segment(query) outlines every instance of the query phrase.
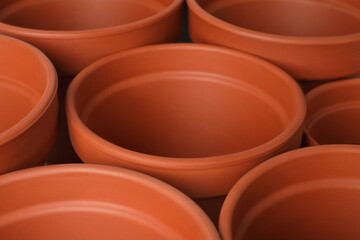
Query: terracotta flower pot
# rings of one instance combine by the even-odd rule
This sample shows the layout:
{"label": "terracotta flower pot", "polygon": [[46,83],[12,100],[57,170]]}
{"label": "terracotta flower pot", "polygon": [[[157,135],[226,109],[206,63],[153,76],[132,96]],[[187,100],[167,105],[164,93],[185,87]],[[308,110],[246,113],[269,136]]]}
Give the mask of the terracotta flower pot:
{"label": "terracotta flower pot", "polygon": [[187,0],[189,8],[190,35],[195,42],[216,44],[229,47],[257,55],[270,61],[281,67],[298,80],[318,80],[342,78],[360,73],[360,0],[298,0],[294,1],[280,0],[258,0],[254,1],[244,0]]}
{"label": "terracotta flower pot", "polygon": [[306,239],[329,240],[356,239],[360,236],[359,224],[360,206],[360,147],[348,145],[327,145],[300,149],[280,155],[263,163],[249,172],[237,182],[228,195],[221,211],[219,227],[223,240],[253,240],[257,239],[266,240],[302,240]]}
{"label": "terracotta flower pot", "polygon": [[55,141],[57,133],[58,110],[57,99],[57,76],[54,67],[44,54],[35,48],[23,42],[0,35],[0,174],[19,169],[38,165],[43,161],[53,145]]}
{"label": "terracotta flower pot", "polygon": [[76,74],[86,66],[98,59],[112,53],[144,45],[176,41],[181,31],[182,5],[184,0],[64,0],[8,0],[0,2],[0,33],[10,35],[28,42],[44,51],[54,63],[60,75],[71,76]]}
{"label": "terracotta flower pot", "polygon": [[99,240],[127,239],[140,240],[190,239],[199,240],[220,240],[219,236],[214,226],[205,214],[193,201],[174,188],[154,178],[132,171],[110,167],[79,164],[81,165],[58,165],[34,168],[8,174],[0,177],[0,235],[2,240],[12,240],[35,239],[39,240],[58,239],[76,239]]}
{"label": "terracotta flower pot", "polygon": [[308,111],[305,126],[305,141],[307,145],[332,144],[360,144],[360,78],[354,78],[356,79],[343,80],[325,84],[314,89],[306,95],[308,106]]}
{"label": "terracotta flower pot", "polygon": [[299,147],[303,130],[302,126],[305,115],[305,100],[300,88],[292,78],[276,67],[258,58],[229,49],[212,46],[193,44],[170,44],[145,47],[112,55],[94,63],[79,74],[70,84],[67,94],[66,109],[72,142],[77,153],[84,162],[120,166],[143,172],[163,180],[175,186],[193,198],[199,198],[225,195],[240,176],[261,162],[279,153]]}

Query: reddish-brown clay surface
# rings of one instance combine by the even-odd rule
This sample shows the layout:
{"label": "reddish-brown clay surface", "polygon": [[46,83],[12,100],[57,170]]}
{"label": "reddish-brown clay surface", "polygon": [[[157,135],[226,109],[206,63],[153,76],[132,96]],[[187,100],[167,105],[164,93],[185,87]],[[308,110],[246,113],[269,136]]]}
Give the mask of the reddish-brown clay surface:
{"label": "reddish-brown clay surface", "polygon": [[253,169],[237,182],[228,195],[221,211],[219,229],[224,240],[303,240],[307,239],[330,240],[357,239],[360,234],[359,221],[360,209],[360,146],[350,145],[329,145],[304,148],[286,153],[273,158]]}
{"label": "reddish-brown clay surface", "polygon": [[227,46],[262,57],[274,63],[299,80],[321,80],[342,78],[360,73],[360,1],[355,0],[254,0],[187,0],[189,7],[189,22],[191,39],[196,42]]}
{"label": "reddish-brown clay surface", "polygon": [[71,239],[104,240],[124,239],[141,240],[220,240],[219,236],[214,226],[203,211],[190,199],[174,188],[154,178],[128,170],[110,167],[79,164],[81,165],[58,165],[34,168],[16,172],[0,176],[0,235],[2,240],[20,240],[27,239],[46,240],[50,239],[57,240]]}
{"label": "reddish-brown clay surface", "polygon": [[360,144],[360,78],[354,78],[356,79],[343,80],[325,84],[314,89],[307,94],[308,111],[305,126],[305,141],[307,145],[332,144]]}
{"label": "reddish-brown clay surface", "polygon": [[277,154],[299,146],[303,130],[302,126],[305,115],[305,100],[300,88],[292,78],[276,67],[258,58],[229,49],[213,46],[193,44],[170,44],[145,47],[113,55],[96,62],[80,73],[70,85],[67,95],[66,111],[73,145],[80,158],[85,162],[120,166],[144,172],[163,180],[177,187],[194,198],[209,197],[225,195],[240,176],[259,163]]}
{"label": "reddish-brown clay surface", "polygon": [[21,41],[0,35],[0,174],[19,169],[37,165],[41,163],[49,152],[55,141],[57,133],[57,118],[58,114],[57,97],[57,76],[53,66],[44,54],[35,48]]}
{"label": "reddish-brown clay surface", "polygon": [[181,29],[182,0],[63,0],[1,0],[0,5],[0,33],[10,35],[26,41],[36,46],[46,53],[53,62],[61,75],[75,75],[86,66],[98,59],[115,52],[150,44],[176,41],[179,36]]}

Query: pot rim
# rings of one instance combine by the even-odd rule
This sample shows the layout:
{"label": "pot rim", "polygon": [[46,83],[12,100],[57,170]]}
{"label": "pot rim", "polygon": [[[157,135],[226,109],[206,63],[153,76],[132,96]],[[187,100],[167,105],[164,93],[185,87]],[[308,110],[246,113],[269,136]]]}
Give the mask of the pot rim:
{"label": "pot rim", "polygon": [[356,153],[360,153],[360,146],[356,145],[338,144],[334,144],[330,145],[325,145],[315,146],[298,149],[278,155],[260,164],[248,172],[242,177],[238,180],[229,192],[225,200],[222,208],[220,213],[219,222],[219,228],[221,235],[224,239],[231,239],[232,233],[232,223],[233,215],[235,211],[237,204],[242,195],[252,183],[253,183],[260,177],[270,172],[274,169],[286,163],[294,161],[298,161],[298,157],[303,157],[315,155],[320,155],[324,153],[336,153],[341,152]]}
{"label": "pot rim", "polygon": [[[314,88],[305,95],[305,96],[307,104],[308,106],[312,100],[318,96],[330,90],[331,90],[343,87],[350,87],[353,85],[360,85],[360,77],[355,77],[357,78],[353,78],[342,80],[326,83]],[[308,115],[306,120],[305,119],[304,126],[304,133],[306,137],[310,140],[313,145],[321,145],[320,143],[316,141],[310,133],[309,129],[308,128],[311,119],[308,118],[309,117]],[[340,100],[339,104],[342,103]]]}
{"label": "pot rim", "polygon": [[[277,43],[281,43],[301,45],[323,45],[344,44],[356,41],[360,41],[360,33],[356,33],[338,36],[318,37],[300,37],[281,35],[268,33],[252,30],[242,27],[237,26],[222,20],[216,17],[209,13],[198,4],[197,0],[186,0],[189,7],[196,15],[206,22],[219,28],[223,29],[236,35],[243,36],[250,38]],[[335,5],[335,4],[350,7],[352,7],[348,4],[331,1],[327,2],[327,3]]]}
{"label": "pot rim", "polygon": [[140,29],[164,20],[170,15],[179,7],[183,5],[183,0],[172,0],[171,4],[163,10],[143,19],[120,25],[95,29],[73,30],[68,31],[64,30],[63,31],[35,29],[16,26],[0,22],[0,31],[23,36],[36,38],[59,39],[75,39],[94,38],[113,35],[118,34],[130,32]]}
{"label": "pot rim", "polygon": [[[260,157],[284,146],[292,139],[302,126],[305,118],[306,108],[305,98],[302,91],[299,86],[293,78],[282,70],[274,65],[266,61],[255,56],[227,48],[203,44],[183,43],[177,43],[173,44],[164,44],[141,47],[114,54],[101,59],[92,64],[79,73],[71,83],[66,94],[66,112],[68,117],[68,121],[72,121],[80,130],[83,134],[95,144],[99,145],[105,151],[117,157],[119,153],[129,159],[131,163],[144,166],[167,169],[189,169],[193,170],[202,169],[210,169],[229,166],[238,165],[240,158],[247,162],[256,160]],[[255,63],[267,69],[280,77],[285,84],[286,84],[293,90],[297,107],[295,115],[286,128],[277,136],[271,140],[263,144],[245,151],[219,156],[196,158],[175,158],[151,155],[133,151],[114,144],[104,139],[96,134],[84,124],[76,110],[75,101],[78,90],[81,85],[91,73],[99,68],[120,58],[140,54],[144,52],[164,50],[170,51],[179,49],[209,51],[236,56]]]}
{"label": "pot rim", "polygon": [[63,164],[61,165],[57,165],[41,166],[28,169],[25,169],[0,175],[0,188],[12,184],[23,181],[31,182],[31,179],[36,178],[45,178],[56,175],[60,177],[65,174],[76,174],[81,178],[82,174],[88,174],[113,177],[116,177],[120,179],[126,179],[155,190],[163,194],[172,201],[177,203],[187,210],[188,212],[196,222],[200,224],[207,229],[207,239],[220,239],[219,235],[210,219],[208,217],[194,201],[176,188],[160,180],[142,173],[127,169],[118,167],[90,164]]}
{"label": "pot rim", "polygon": [[9,42],[13,45],[23,46],[27,48],[32,51],[32,53],[43,66],[46,72],[46,86],[44,92],[39,100],[29,113],[14,125],[9,128],[0,134],[0,147],[9,144],[22,134],[37,122],[44,114],[49,108],[53,102],[57,95],[58,79],[56,71],[54,66],[47,57],[47,56],[38,49],[27,43],[17,39],[0,34],[0,42],[2,38]]}

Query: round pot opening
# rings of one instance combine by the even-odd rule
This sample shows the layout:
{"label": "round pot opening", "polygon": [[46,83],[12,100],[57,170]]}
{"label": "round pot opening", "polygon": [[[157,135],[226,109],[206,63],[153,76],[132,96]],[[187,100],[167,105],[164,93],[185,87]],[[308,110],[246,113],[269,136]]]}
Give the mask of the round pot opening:
{"label": "round pot opening", "polygon": [[360,18],[359,9],[334,1],[319,1],[297,0],[292,1],[282,0],[254,0],[256,1],[242,0],[229,1],[223,0],[196,0],[201,7],[214,16],[226,22],[239,27],[254,31],[277,35],[297,37],[330,37],[354,34],[360,33]]}
{"label": "round pot opening", "polygon": [[[69,96],[75,103],[77,113],[84,124],[97,135],[111,143],[126,149],[155,156],[182,158],[191,158],[212,157],[242,152],[268,143],[288,130],[289,125],[300,124],[299,112],[302,107],[302,94],[292,79],[285,74],[255,58],[220,48],[197,45],[177,45],[159,46],[140,50],[117,57],[109,58],[85,71],[71,88]],[[136,64],[139,60],[143,64]]]}
{"label": "round pot opening", "polygon": [[330,146],[319,146],[297,150],[280,155],[269,160],[250,171],[241,179],[235,185],[228,195],[220,215],[220,231],[224,240],[243,239],[262,239],[266,240],[277,239],[292,239],[296,240],[307,239],[328,239],[332,240],[349,239],[360,234],[357,224],[360,211],[360,200],[359,175],[360,163],[359,159],[360,153],[360,147],[347,145],[334,145]]}
{"label": "round pot opening", "polygon": [[306,136],[310,145],[325,144],[360,144],[360,97],[359,93],[360,89],[360,78],[354,79],[346,80],[325,84],[314,89],[307,94],[308,110],[307,119],[305,124],[306,132]]}
{"label": "round pot opening", "polygon": [[176,189],[154,178],[130,170],[85,164],[69,164],[34,168],[0,176],[0,199],[3,204],[0,207],[0,232],[2,240],[18,240],[31,238],[40,240],[51,239],[84,239],[93,240],[102,239],[107,240],[124,238],[137,240],[144,239],[154,240],[181,239],[218,240],[219,236],[214,226],[208,218],[193,201]]}
{"label": "round pot opening", "polygon": [[8,37],[0,36],[0,117],[0,144],[8,141],[27,128],[37,120],[46,109],[56,94],[57,83],[57,79],[55,71],[49,60],[38,50],[22,42]]}
{"label": "round pot opening", "polygon": [[171,0],[115,0],[37,0],[33,1],[25,0],[13,0],[0,3],[0,21],[6,24],[19,27],[31,29],[53,31],[70,31],[89,30],[113,27],[127,24],[139,21],[150,17],[157,14],[170,6],[175,1]]}

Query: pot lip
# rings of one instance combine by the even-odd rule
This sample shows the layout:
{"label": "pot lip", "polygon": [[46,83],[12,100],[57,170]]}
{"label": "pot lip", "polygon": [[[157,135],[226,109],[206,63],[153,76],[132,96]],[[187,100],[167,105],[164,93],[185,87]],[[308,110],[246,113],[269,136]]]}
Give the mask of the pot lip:
{"label": "pot lip", "polygon": [[[354,78],[353,78],[342,80],[326,83],[314,88],[314,89],[310,90],[305,96],[307,104],[308,105],[310,104],[313,99],[322,94],[335,89],[345,87],[350,87],[354,85],[360,85],[360,77],[356,77]],[[307,116],[304,125],[304,133],[307,138],[311,141],[313,145],[320,145],[312,136],[308,128],[311,119],[308,118],[311,116]],[[339,104],[341,103],[340,101]]]}
{"label": "pot lip", "polygon": [[[356,33],[338,36],[320,37],[298,37],[274,34],[256,31],[234,25],[218,18],[209,13],[198,4],[197,0],[187,0],[187,3],[190,9],[199,17],[208,23],[217,27],[225,30],[233,34],[240,35],[250,38],[266,41],[285,44],[308,45],[323,45],[344,44],[356,41],[360,41],[360,33]],[[327,3],[335,5],[335,3],[340,3],[332,1]],[[342,3],[344,5],[349,6],[348,4]]]}
{"label": "pot lip", "polygon": [[162,181],[139,172],[123,168],[92,164],[64,164],[60,165],[56,165],[40,166],[28,169],[25,169],[0,175],[0,188],[8,185],[23,181],[29,182],[34,178],[46,178],[49,176],[58,176],[60,177],[67,174],[75,174],[80,178],[85,174],[89,174],[122,179],[126,179],[136,183],[150,188],[162,193],[170,200],[177,203],[187,210],[197,222],[207,229],[206,233],[207,235],[207,239],[220,239],[219,235],[210,219],[208,217],[195,202],[186,195],[174,187]]}
{"label": "pot lip", "polygon": [[0,31],[8,33],[15,34],[21,36],[41,38],[56,39],[73,39],[94,38],[112,35],[129,32],[135,31],[148,26],[164,20],[164,19],[170,15],[179,7],[183,4],[183,0],[172,0],[172,3],[167,7],[161,11],[148,17],[132,22],[125,24],[109,27],[100,28],[96,29],[80,30],[72,30],[68,31],[64,30],[63,31],[47,30],[35,29],[16,26],[0,22]]}
{"label": "pot lip", "polygon": [[47,57],[46,55],[36,48],[29,44],[20,40],[11,37],[5,36],[0,34],[0,41],[2,40],[9,41],[11,45],[13,45],[25,47],[32,51],[32,54],[37,57],[38,61],[42,64],[46,72],[46,86],[44,91],[41,97],[37,103],[29,113],[18,122],[14,125],[0,134],[0,147],[9,144],[21,135],[38,121],[50,107],[53,103],[57,95],[58,79],[56,71],[54,66]]}
{"label": "pot lip", "polygon": [[243,194],[251,184],[255,182],[259,177],[264,175],[270,172],[274,169],[282,165],[293,161],[297,161],[299,157],[304,157],[314,155],[320,155],[324,153],[328,154],[331,153],[347,152],[350,153],[360,153],[360,146],[356,145],[336,144],[328,145],[314,146],[298,149],[278,155],[260,164],[248,172],[238,180],[229,192],[225,200],[222,208],[220,213],[219,222],[219,229],[223,239],[231,239],[232,233],[232,223],[233,215],[237,205],[237,203]]}
{"label": "pot lip", "polygon": [[[255,56],[230,49],[222,47],[202,44],[186,43],[174,43],[172,44],[164,44],[141,47],[110,55],[95,62],[79,73],[71,83],[68,89],[66,97],[66,110],[68,121],[73,122],[82,133],[95,144],[100,146],[105,151],[115,156],[120,154],[128,159],[131,159],[130,163],[151,167],[167,169],[189,169],[193,170],[204,169],[210,169],[229,166],[238,165],[241,158],[244,161],[253,161],[282,147],[288,143],[302,127],[306,111],[306,104],[304,94],[294,79],[282,70],[274,65],[266,61]],[[179,158],[158,156],[136,152],[114,144],[98,136],[83,123],[75,108],[75,99],[80,86],[92,72],[105,65],[124,57],[140,54],[147,52],[182,50],[182,49],[193,50],[209,51],[231,55],[251,61],[262,66],[277,75],[293,90],[297,107],[297,111],[294,117],[284,130],[277,136],[271,140],[259,146],[240,152],[226,155],[209,157],[195,158]]]}

